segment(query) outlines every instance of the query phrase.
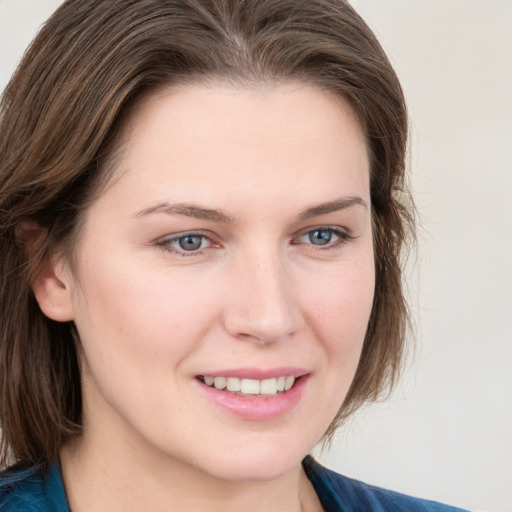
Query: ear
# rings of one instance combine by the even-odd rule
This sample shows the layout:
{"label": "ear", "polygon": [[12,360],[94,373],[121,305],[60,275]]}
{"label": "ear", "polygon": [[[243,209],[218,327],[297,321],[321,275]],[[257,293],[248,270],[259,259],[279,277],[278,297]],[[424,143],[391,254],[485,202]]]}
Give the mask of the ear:
{"label": "ear", "polygon": [[[35,270],[35,277],[31,285],[33,292],[41,310],[50,319],[60,322],[73,321],[74,313],[71,291],[71,274],[62,258],[53,256],[46,253]],[[18,240],[22,243],[27,260],[34,258],[43,249],[47,235],[47,230],[34,221],[30,220],[24,220],[18,226],[16,232]]]}

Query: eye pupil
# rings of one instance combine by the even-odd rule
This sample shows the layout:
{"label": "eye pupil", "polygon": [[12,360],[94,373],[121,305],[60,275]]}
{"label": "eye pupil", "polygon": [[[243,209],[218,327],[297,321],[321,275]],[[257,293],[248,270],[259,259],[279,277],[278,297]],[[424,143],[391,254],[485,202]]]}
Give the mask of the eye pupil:
{"label": "eye pupil", "polygon": [[309,238],[311,243],[317,245],[323,245],[327,244],[331,241],[332,237],[332,233],[330,231],[326,230],[314,230],[316,231],[313,231],[309,234]]}
{"label": "eye pupil", "polygon": [[188,236],[181,237],[178,241],[180,248],[186,251],[191,251],[199,249],[201,246],[202,241],[202,237],[197,235],[186,235]]}

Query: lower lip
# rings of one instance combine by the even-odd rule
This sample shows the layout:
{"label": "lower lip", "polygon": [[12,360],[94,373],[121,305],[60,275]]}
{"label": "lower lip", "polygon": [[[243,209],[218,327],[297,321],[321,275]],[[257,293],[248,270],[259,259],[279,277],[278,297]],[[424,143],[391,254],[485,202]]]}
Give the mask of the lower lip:
{"label": "lower lip", "polygon": [[207,397],[218,405],[237,417],[248,420],[269,420],[281,417],[293,409],[299,402],[308,379],[306,374],[295,381],[294,385],[290,390],[271,396],[264,397],[260,396],[241,396],[225,391],[218,390],[205,384],[197,379],[196,381],[202,391]]}

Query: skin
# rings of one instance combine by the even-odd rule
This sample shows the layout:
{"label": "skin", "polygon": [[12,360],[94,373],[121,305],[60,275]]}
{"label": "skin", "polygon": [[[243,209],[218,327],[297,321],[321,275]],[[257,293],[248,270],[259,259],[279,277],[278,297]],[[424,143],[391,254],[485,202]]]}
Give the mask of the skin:
{"label": "skin", "polygon": [[[364,136],[349,106],[343,100],[306,84],[275,84],[248,89],[217,82],[166,88],[142,101],[132,114],[121,137],[121,158],[116,165],[116,179],[89,208],[76,250],[75,266],[56,256],[43,271],[33,287],[42,310],[55,321],[75,321],[82,343],[84,435],[63,449],[60,462],[72,511],[231,511],[321,510],[318,500],[300,465],[302,459],[319,441],[341,406],[356,370],[371,309],[375,277],[370,214],[369,165]],[[211,401],[200,389],[196,376],[246,366],[261,368],[292,366],[306,369],[308,378],[298,403],[283,415],[267,420],[248,420],[232,414]],[[161,204],[187,203],[226,214],[219,218],[199,219],[188,214],[165,211]],[[180,250],[180,235],[199,232],[200,250]],[[303,219],[303,211],[329,203],[333,212],[312,211]],[[328,244],[319,245],[309,235],[320,229]]]}

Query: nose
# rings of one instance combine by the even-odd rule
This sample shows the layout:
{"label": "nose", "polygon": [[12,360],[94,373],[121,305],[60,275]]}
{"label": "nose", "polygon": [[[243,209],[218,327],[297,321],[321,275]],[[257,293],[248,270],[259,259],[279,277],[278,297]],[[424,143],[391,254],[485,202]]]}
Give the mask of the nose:
{"label": "nose", "polygon": [[293,280],[289,270],[277,253],[265,254],[261,251],[257,254],[253,254],[249,257],[242,257],[239,262],[231,267],[229,282],[228,298],[224,314],[225,327],[229,334],[236,338],[262,344],[274,343],[293,336],[301,326],[302,319]]}

